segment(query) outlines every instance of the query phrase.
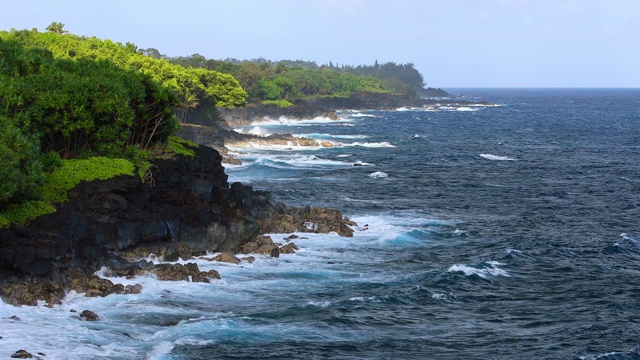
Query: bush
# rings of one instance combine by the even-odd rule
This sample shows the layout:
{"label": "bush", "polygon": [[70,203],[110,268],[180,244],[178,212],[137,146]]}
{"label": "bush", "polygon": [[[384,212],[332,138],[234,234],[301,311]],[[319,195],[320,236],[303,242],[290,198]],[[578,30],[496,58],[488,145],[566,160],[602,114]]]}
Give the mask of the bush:
{"label": "bush", "polygon": [[38,139],[34,136],[30,136],[23,133],[21,129],[10,119],[6,117],[0,116],[0,207],[8,202],[25,199],[30,199],[34,197],[36,188],[41,185],[44,179],[43,165],[40,161],[40,151]]}
{"label": "bush", "polygon": [[0,215],[0,229],[8,227],[11,224],[17,224],[24,225],[29,221],[46,214],[52,213],[56,212],[56,208],[50,204],[44,201],[26,201],[16,204],[9,205]]}
{"label": "bush", "polygon": [[190,140],[186,140],[176,136],[170,136],[167,146],[167,151],[171,154],[179,154],[190,157],[196,156],[195,155],[194,151],[189,148],[196,148],[199,146]]}
{"label": "bush", "polygon": [[286,100],[264,100],[266,101],[262,101],[262,104],[269,105],[275,105],[279,107],[280,108],[285,108],[293,105],[294,104]]}
{"label": "bush", "polygon": [[40,190],[41,194],[45,200],[52,202],[63,202],[68,200],[67,192],[77,185],[82,181],[90,181],[100,179],[108,179],[118,175],[134,175],[135,168],[132,162],[124,159],[115,159],[100,157],[93,157],[86,159],[73,159],[63,161],[62,165],[47,176],[44,186]]}

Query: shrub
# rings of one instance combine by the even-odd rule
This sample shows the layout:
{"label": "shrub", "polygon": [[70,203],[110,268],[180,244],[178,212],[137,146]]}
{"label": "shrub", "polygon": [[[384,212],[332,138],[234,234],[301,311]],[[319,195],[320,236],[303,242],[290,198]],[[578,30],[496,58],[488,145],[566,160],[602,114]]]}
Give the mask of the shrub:
{"label": "shrub", "polygon": [[46,214],[52,213],[56,212],[56,208],[50,204],[44,201],[26,201],[19,203],[9,205],[0,215],[0,229],[8,227],[11,224],[17,224],[24,225],[29,221]]}
{"label": "shrub", "polygon": [[262,101],[262,104],[269,105],[275,105],[279,107],[280,108],[285,108],[293,105],[294,104],[286,100],[280,99],[282,100],[268,100]]}
{"label": "shrub", "polygon": [[167,146],[167,151],[171,154],[180,154],[185,156],[192,157],[195,155],[194,151],[190,150],[199,146],[190,140],[186,140],[176,136],[170,136]]}
{"label": "shrub", "polygon": [[33,198],[35,192],[35,188],[41,185],[44,179],[44,174],[40,160],[40,151],[38,139],[34,136],[27,135],[10,119],[0,115],[0,209],[3,203],[7,203],[13,201]]}
{"label": "shrub", "polygon": [[43,187],[40,190],[44,199],[51,202],[63,202],[68,200],[67,192],[77,185],[82,181],[90,181],[100,179],[108,179],[118,175],[134,175],[135,168],[133,162],[123,159],[115,159],[100,157],[94,157],[86,159],[78,159],[64,160],[61,166],[48,175]]}

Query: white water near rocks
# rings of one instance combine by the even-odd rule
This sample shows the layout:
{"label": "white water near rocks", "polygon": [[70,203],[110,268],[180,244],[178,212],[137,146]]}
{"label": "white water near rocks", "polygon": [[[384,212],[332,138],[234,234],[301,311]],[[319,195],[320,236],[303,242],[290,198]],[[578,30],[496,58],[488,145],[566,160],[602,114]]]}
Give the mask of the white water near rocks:
{"label": "white water near rocks", "polygon": [[[255,263],[224,264],[192,259],[203,271],[218,269],[223,279],[209,284],[159,281],[152,276],[113,282],[143,283],[142,294],[89,298],[71,292],[59,307],[14,307],[0,303],[0,357],[6,358],[19,349],[47,354],[42,359],[156,359],[371,358],[444,359],[477,358],[523,359],[540,358],[630,359],[640,357],[640,291],[640,163],[640,90],[463,90],[468,96],[497,103],[502,106],[420,110],[343,112],[340,120],[320,119],[298,122],[286,118],[252,125],[258,132],[299,134],[343,144],[335,148],[251,147],[233,149],[245,164],[226,168],[231,181],[242,181],[258,189],[272,191],[276,199],[295,206],[315,205],[338,208],[358,224],[353,237],[298,233],[298,253],[275,258],[256,256]],[[84,322],[77,315],[86,308],[102,316],[99,322]],[[288,234],[272,234],[274,241],[286,243]],[[391,146],[359,146],[355,143]]]}

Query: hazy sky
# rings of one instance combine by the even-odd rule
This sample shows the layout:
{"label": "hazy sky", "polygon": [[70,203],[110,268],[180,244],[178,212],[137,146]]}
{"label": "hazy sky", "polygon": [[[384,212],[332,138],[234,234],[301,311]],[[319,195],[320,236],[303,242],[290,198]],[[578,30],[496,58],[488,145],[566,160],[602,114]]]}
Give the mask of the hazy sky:
{"label": "hazy sky", "polygon": [[449,88],[454,87],[640,87],[640,0],[208,0],[81,0],[1,0],[0,30],[37,28],[42,31],[54,20],[66,23],[65,29],[75,34],[135,43],[140,48],[154,48],[170,56],[186,56],[196,53],[215,59],[233,58],[244,59],[263,57],[271,60],[288,59],[314,60],[319,64],[330,62],[353,65],[392,61],[399,63],[412,62],[424,76],[428,86]]}

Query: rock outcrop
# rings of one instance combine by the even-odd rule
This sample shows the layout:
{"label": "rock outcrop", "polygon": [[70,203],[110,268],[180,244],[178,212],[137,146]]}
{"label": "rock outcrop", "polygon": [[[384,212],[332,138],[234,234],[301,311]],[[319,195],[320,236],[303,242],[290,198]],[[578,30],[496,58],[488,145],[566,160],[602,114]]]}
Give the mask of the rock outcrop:
{"label": "rock outcrop", "polygon": [[228,109],[229,108],[220,109],[220,114],[229,125],[233,127],[249,125],[255,121],[262,121],[266,118],[277,119],[281,117],[296,119],[311,119],[319,117],[323,117],[335,120],[339,119],[335,109],[317,106],[313,103],[301,101],[291,106],[285,108],[281,108],[275,105],[251,104],[242,109],[238,108]]}
{"label": "rock outcrop", "polygon": [[238,165],[242,163],[229,152],[227,146],[248,146],[255,145],[262,146],[266,145],[297,146],[330,147],[334,145],[327,141],[317,141],[312,139],[300,137],[296,137],[290,134],[273,134],[266,136],[261,136],[253,134],[244,134],[228,129],[226,124],[219,124],[215,126],[205,126],[189,124],[183,124],[179,132],[179,136],[185,139],[190,140],[198,144],[214,148],[223,156],[222,162],[229,164]]}
{"label": "rock outcrop", "polygon": [[96,321],[100,320],[100,317],[95,312],[88,310],[83,310],[81,314],[80,313],[80,318],[85,321]]}
{"label": "rock outcrop", "polygon": [[147,272],[155,272],[159,278],[189,278],[193,281],[207,281],[220,275],[201,272],[189,264],[178,270],[159,267],[141,259],[153,254],[166,261],[202,256],[208,252],[239,253],[246,244],[255,240],[259,234],[278,232],[335,232],[348,237],[353,233],[337,210],[313,208],[298,209],[275,202],[268,192],[254,190],[239,183],[229,185],[219,153],[212,148],[200,146],[195,149],[195,157],[180,156],[156,160],[152,168],[153,182],[142,183],[136,176],[119,176],[109,179],[82,183],[69,192],[69,201],[59,205],[56,213],[45,215],[32,221],[27,225],[0,229],[0,294],[8,303],[35,305],[39,299],[56,304],[66,291],[73,289],[91,296],[103,296],[116,292],[126,292],[127,289],[91,275],[103,266],[109,267],[113,275],[130,277]]}
{"label": "rock outcrop", "polygon": [[15,352],[12,356],[11,354],[11,358],[17,358],[22,359],[33,358],[33,355],[25,350],[22,349]]}

